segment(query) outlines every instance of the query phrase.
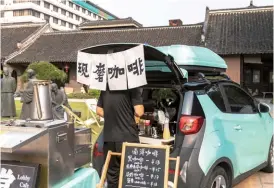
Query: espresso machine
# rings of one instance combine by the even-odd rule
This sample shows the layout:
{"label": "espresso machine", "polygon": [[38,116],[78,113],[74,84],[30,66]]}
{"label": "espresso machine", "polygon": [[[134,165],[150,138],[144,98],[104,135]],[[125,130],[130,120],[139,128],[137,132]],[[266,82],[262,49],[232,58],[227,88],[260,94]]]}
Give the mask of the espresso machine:
{"label": "espresso machine", "polygon": [[53,112],[51,103],[50,82],[42,80],[35,80],[33,83],[33,99],[30,105],[30,119],[24,120],[14,120],[1,122],[0,146],[1,154],[1,160],[6,161],[15,161],[19,162],[40,164],[41,168],[39,176],[39,187],[43,188],[52,187],[59,182],[68,177],[74,174],[75,169],[91,162],[91,132],[90,128],[74,127],[74,123],[66,120],[54,120]]}

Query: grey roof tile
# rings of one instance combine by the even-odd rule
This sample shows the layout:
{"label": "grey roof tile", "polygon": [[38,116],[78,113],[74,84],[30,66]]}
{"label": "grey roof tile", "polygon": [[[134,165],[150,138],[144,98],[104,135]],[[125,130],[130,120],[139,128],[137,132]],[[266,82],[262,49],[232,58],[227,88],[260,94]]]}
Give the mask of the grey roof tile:
{"label": "grey roof tile", "polygon": [[79,28],[89,28],[112,27],[119,27],[117,26],[123,27],[127,26],[142,27],[142,24],[141,24],[130,17],[129,18],[119,19],[107,20],[103,20],[87,21],[80,24]]}
{"label": "grey roof tile", "polygon": [[198,25],[191,25],[176,27],[163,27],[143,28],[119,30],[107,30],[91,31],[57,32],[42,35],[25,51],[21,54],[10,60],[9,62],[31,62],[38,61],[61,62],[77,62],[77,51],[83,48],[96,45],[110,43],[146,43],[155,46],[161,46],[175,44],[198,45],[200,44],[200,38],[202,27],[201,23]]}
{"label": "grey roof tile", "polygon": [[18,50],[17,43],[19,43],[21,42],[29,36],[31,35],[37,30],[41,27],[41,25],[27,26],[18,27],[18,25],[14,25],[10,26],[7,26],[1,27],[1,56],[4,57],[5,57]]}
{"label": "grey roof tile", "polygon": [[273,53],[273,7],[255,7],[240,9],[226,10],[218,10],[210,11],[207,26],[206,34],[205,38],[206,46],[217,53],[221,55],[234,54],[248,54],[269,53]]}

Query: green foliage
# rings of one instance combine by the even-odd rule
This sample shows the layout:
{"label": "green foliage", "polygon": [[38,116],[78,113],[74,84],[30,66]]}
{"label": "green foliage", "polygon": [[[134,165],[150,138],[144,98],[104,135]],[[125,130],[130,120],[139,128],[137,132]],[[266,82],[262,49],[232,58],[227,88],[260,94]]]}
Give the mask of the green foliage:
{"label": "green foliage", "polygon": [[88,92],[88,94],[94,96],[95,98],[99,98],[100,94],[100,90],[89,89]]}
{"label": "green foliage", "polygon": [[172,89],[166,88],[161,88],[163,89],[156,90],[153,92],[152,97],[153,99],[157,99],[159,101],[163,99],[169,98],[173,98],[177,96],[173,93]]}
{"label": "green foliage", "polygon": [[91,89],[87,92],[89,93],[72,93],[67,95],[68,97],[68,98],[83,99],[98,98],[99,98],[100,92],[99,90],[93,90]]}
{"label": "green foliage", "polygon": [[22,79],[25,83],[27,80],[27,73],[26,73],[28,69],[33,69],[36,73],[36,75],[37,79],[44,80],[50,80],[56,82],[65,82],[67,78],[67,76],[65,72],[59,69],[54,65],[48,62],[34,62],[29,65],[25,71],[22,77]]}

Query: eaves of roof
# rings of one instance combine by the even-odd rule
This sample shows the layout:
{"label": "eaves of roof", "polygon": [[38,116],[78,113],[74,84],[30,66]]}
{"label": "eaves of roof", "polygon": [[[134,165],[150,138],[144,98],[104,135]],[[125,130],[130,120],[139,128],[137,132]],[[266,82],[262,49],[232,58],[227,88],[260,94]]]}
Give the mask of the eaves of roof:
{"label": "eaves of roof", "polygon": [[200,38],[202,25],[192,25],[173,27],[156,27],[144,28],[122,29],[118,30],[114,29],[104,30],[82,31],[59,32],[45,33],[30,46],[26,51],[10,60],[9,63],[28,62],[42,61],[57,62],[76,62],[77,58],[77,51],[86,47],[109,43],[138,43],[149,44],[155,46],[162,46],[175,44],[196,45],[200,45]]}

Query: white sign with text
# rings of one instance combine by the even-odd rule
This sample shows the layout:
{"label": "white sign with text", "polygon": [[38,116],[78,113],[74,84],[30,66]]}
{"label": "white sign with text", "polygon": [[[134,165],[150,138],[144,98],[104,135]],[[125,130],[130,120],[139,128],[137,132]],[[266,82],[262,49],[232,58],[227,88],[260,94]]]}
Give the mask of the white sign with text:
{"label": "white sign with text", "polygon": [[127,75],[128,85],[128,89],[136,88],[147,84],[145,69],[145,64],[144,49],[143,45],[139,45],[139,46],[129,49],[123,52],[124,56],[125,56]]}
{"label": "white sign with text", "polygon": [[122,52],[116,52],[118,53],[107,54],[107,59],[108,77],[108,81],[109,89],[112,90],[127,90],[127,84],[126,67],[124,55]]}
{"label": "white sign with text", "polygon": [[81,52],[79,50],[77,58],[77,82],[81,83],[82,84],[89,85],[90,83],[91,65],[92,58],[91,60],[92,55],[87,53]]}
{"label": "white sign with text", "polygon": [[87,85],[92,89],[95,89],[105,91],[107,82],[110,90],[125,90],[139,87],[147,84],[145,69],[144,45],[140,45],[124,51],[115,53],[103,54],[90,54],[82,52],[78,52],[77,63],[77,82]]}
{"label": "white sign with text", "polygon": [[107,76],[107,55],[103,54],[90,54],[91,56],[91,60],[92,64],[91,69],[90,75],[91,73],[90,79],[90,83],[89,85],[91,89],[95,89],[104,91],[106,90]]}

